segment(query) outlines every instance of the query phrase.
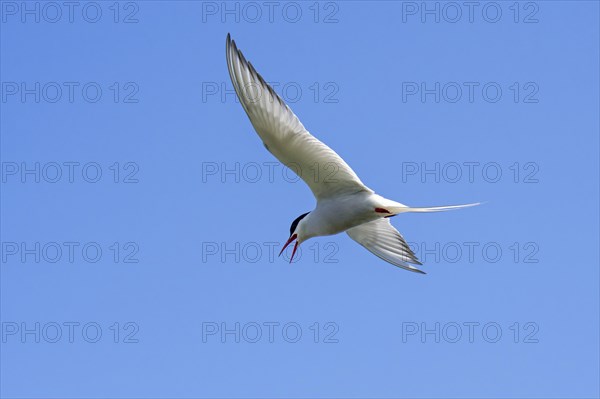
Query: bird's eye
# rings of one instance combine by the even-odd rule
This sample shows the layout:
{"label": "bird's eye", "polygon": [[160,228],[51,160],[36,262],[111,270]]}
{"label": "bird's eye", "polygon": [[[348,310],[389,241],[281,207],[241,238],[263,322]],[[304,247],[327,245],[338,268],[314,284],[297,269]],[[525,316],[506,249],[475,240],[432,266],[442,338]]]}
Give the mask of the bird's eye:
{"label": "bird's eye", "polygon": [[290,236],[293,234],[296,229],[298,224],[309,212],[305,213],[296,218],[292,223],[290,227]]}

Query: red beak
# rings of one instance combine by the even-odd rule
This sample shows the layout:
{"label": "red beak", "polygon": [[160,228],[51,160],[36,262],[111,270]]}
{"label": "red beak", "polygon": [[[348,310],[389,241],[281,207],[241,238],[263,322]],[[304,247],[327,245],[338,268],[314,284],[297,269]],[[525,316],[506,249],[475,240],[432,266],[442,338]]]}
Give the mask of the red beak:
{"label": "red beak", "polygon": [[[281,256],[281,255],[291,242],[293,242],[297,237],[297,235],[296,234],[292,234],[294,235],[290,236],[286,243],[284,245],[281,251],[280,252],[279,256]],[[296,242],[293,249],[292,255],[290,259],[290,263],[292,263],[292,261],[296,252],[298,246],[298,242]]]}

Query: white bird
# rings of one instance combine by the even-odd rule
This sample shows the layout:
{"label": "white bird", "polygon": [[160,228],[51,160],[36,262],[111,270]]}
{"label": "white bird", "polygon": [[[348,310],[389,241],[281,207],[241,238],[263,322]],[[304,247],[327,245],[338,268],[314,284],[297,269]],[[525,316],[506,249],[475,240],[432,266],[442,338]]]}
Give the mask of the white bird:
{"label": "white bird", "polygon": [[[301,215],[292,222],[289,237],[282,249],[280,255],[290,243],[296,240],[290,261],[291,262],[299,244],[313,237],[337,234],[345,231],[351,238],[382,259],[396,266],[415,272],[425,273],[413,266],[421,264],[402,236],[391,224],[388,218],[405,212],[436,212],[478,205],[478,203],[462,205],[430,207],[410,207],[378,195],[364,184],[350,167],[338,154],[307,131],[297,117],[246,59],[228,33],[226,44],[226,55],[230,77],[240,102],[267,150],[301,177],[312,191],[317,201],[316,209]],[[332,170],[326,177],[310,172],[316,170]]]}

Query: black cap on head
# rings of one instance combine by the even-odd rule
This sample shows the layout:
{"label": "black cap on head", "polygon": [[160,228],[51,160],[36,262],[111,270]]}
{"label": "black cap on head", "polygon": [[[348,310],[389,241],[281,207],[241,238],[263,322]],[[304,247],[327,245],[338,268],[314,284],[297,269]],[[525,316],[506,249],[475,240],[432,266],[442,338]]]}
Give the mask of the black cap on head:
{"label": "black cap on head", "polygon": [[298,224],[304,217],[310,213],[311,212],[306,212],[308,213],[305,213],[296,218],[292,223],[290,227],[290,236],[293,234]]}

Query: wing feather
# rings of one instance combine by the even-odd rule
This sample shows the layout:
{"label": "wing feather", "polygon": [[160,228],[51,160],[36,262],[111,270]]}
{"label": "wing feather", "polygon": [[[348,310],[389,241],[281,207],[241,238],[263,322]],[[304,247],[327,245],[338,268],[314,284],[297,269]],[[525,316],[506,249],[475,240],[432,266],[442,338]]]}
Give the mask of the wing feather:
{"label": "wing feather", "polygon": [[410,271],[426,274],[410,264],[422,265],[402,236],[391,224],[388,218],[383,218],[360,225],[347,230],[347,234],[355,241],[380,258],[394,265]]}
{"label": "wing feather", "polygon": [[253,126],[263,142],[265,148],[302,178],[309,187],[317,199],[348,193],[363,191],[373,192],[364,185],[353,170],[337,153],[309,133],[297,117],[272,88],[246,59],[228,34],[226,50],[229,73],[238,97]]}

